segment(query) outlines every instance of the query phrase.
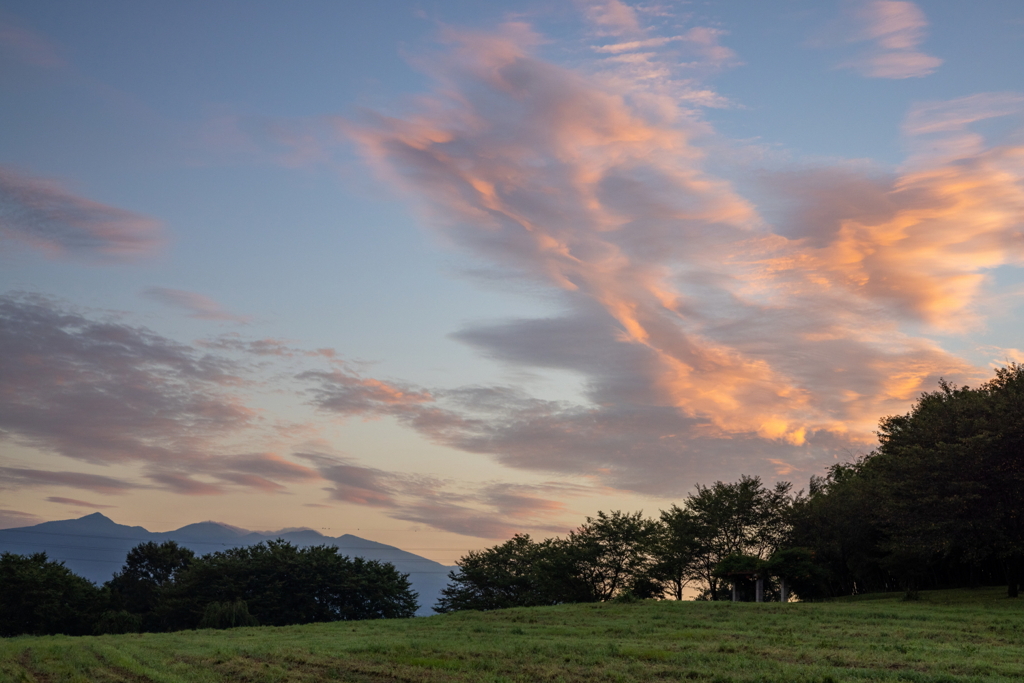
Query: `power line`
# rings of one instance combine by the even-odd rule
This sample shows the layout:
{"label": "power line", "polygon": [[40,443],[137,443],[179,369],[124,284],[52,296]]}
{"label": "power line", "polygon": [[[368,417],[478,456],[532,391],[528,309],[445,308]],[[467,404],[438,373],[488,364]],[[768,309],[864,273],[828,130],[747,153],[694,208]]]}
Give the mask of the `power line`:
{"label": "power line", "polygon": [[[53,560],[63,562],[67,561],[84,562],[90,562],[108,564],[112,564],[114,561],[89,558],[62,557],[58,558],[54,557]],[[402,573],[411,575],[436,574],[446,574],[449,572],[429,571],[412,571],[408,572],[402,572]]]}
{"label": "power line", "polygon": [[[98,551],[108,551],[112,552],[125,553],[125,548],[120,548],[102,547],[75,545],[60,545],[41,543],[22,542],[14,541],[0,541],[0,545],[16,545],[42,548],[46,550],[53,548],[72,549],[76,550],[83,549]],[[398,558],[391,560],[386,559],[383,561],[405,563],[424,562],[446,566],[439,562],[425,558],[406,559],[402,558]],[[375,550],[371,549],[350,548],[338,546],[328,546],[337,548],[340,550]],[[91,561],[107,561],[105,560],[88,560]],[[233,546],[236,547],[247,547],[245,546]]]}
{"label": "power line", "polygon": [[[0,529],[0,535],[8,533],[22,533],[43,535],[70,536],[77,538],[93,538],[117,540],[132,540],[144,542],[154,542],[159,539],[125,536],[95,535],[64,532],[57,532],[37,531],[29,529]],[[450,551],[469,552],[471,549],[461,548],[428,548],[420,547],[404,549],[390,546],[374,541],[368,542],[386,546],[382,548],[361,548],[357,546],[343,546],[346,548],[365,550],[395,550],[401,552],[412,550],[441,552],[442,551]],[[238,544],[226,541],[210,541],[188,540],[184,542],[196,545],[218,545],[228,547],[238,547]],[[164,535],[174,532],[152,532],[156,535]],[[326,540],[337,540],[337,537],[322,536]],[[270,536],[265,536],[264,539],[270,539]],[[169,538],[165,540],[176,540]],[[341,548],[342,546],[333,546]]]}

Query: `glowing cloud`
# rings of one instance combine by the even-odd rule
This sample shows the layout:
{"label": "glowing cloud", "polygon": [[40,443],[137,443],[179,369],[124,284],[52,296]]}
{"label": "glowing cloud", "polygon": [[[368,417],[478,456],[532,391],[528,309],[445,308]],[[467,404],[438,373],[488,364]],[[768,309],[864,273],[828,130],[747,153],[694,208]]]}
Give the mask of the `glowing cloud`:
{"label": "glowing cloud", "polygon": [[[885,178],[840,168],[809,172],[815,182],[798,186],[792,173],[769,179],[791,204],[776,229],[726,182],[703,171],[703,152],[691,142],[700,124],[654,115],[631,101],[631,90],[612,79],[592,78],[542,62],[507,30],[489,41],[474,33],[448,33],[454,55],[436,75],[439,85],[419,110],[405,117],[377,117],[360,126],[345,124],[374,168],[421,199],[431,221],[451,242],[502,269],[554,288],[568,312],[561,319],[516,321],[464,331],[458,336],[493,357],[520,364],[577,371],[584,374],[591,406],[538,405],[512,391],[503,393],[488,416],[482,403],[463,401],[458,391],[416,390],[417,401],[375,404],[440,442],[490,454],[516,466],[593,474],[617,486],[651,490],[690,485],[703,463],[736,448],[777,466],[868,445],[878,416],[898,411],[941,376],[963,380],[977,376],[977,368],[903,328],[908,320],[946,332],[977,323],[988,269],[1021,262],[1021,153],[1015,148],[993,148]],[[879,3],[871,35],[887,50],[909,50],[921,36],[910,3]],[[345,413],[350,380],[336,386],[324,381],[318,404]]]}

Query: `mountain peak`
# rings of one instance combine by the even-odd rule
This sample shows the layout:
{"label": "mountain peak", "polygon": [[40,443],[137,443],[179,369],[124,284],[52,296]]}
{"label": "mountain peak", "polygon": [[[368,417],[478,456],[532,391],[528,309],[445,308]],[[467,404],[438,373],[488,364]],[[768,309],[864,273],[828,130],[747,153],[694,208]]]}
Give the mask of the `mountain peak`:
{"label": "mountain peak", "polygon": [[173,534],[190,536],[191,537],[213,537],[224,538],[239,537],[249,533],[247,530],[222,523],[213,521],[205,521],[197,523],[190,524],[170,532],[162,532],[164,536]]}
{"label": "mountain peak", "polygon": [[71,521],[85,522],[94,524],[101,523],[111,525],[118,525],[113,520],[99,512],[96,512],[89,514]]}

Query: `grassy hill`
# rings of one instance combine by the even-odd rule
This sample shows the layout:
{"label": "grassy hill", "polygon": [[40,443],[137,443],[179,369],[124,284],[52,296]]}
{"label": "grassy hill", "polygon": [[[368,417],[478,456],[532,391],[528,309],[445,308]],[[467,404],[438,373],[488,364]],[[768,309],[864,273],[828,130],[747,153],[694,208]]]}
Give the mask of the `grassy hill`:
{"label": "grassy hill", "polygon": [[1005,589],[987,589],[922,592],[919,602],[902,602],[899,595],[869,596],[826,603],[764,604],[645,602],[626,604],[590,604],[447,615],[416,619],[99,637],[21,637],[0,641],[0,681],[212,682],[217,681],[626,681],[679,680],[754,682],[905,681],[928,682],[1024,680],[1024,601],[1003,598]]}

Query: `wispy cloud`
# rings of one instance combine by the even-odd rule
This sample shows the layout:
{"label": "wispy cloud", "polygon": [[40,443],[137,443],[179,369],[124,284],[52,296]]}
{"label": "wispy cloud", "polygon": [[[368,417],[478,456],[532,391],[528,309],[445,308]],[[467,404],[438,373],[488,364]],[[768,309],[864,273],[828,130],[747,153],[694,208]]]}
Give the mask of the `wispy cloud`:
{"label": "wispy cloud", "polygon": [[37,67],[48,69],[53,69],[65,66],[65,61],[60,55],[60,51],[54,43],[43,36],[22,26],[12,23],[8,20],[2,20],[0,24],[0,49],[22,62]]}
{"label": "wispy cloud", "polygon": [[273,431],[260,424],[255,411],[248,407],[238,391],[249,384],[242,365],[223,356],[213,356],[144,329],[113,321],[95,321],[42,297],[0,295],[0,376],[5,377],[0,395],[0,432],[4,437],[81,462],[104,465],[134,463],[142,466],[146,483],[135,483],[89,474],[4,468],[0,481],[60,485],[108,493],[157,486],[188,495],[222,493],[234,486],[266,491],[284,490],[280,483],[317,478],[316,473],[270,453],[240,451],[237,443],[256,438],[261,444],[273,439]]}
{"label": "wispy cloud", "polygon": [[143,296],[163,304],[186,311],[189,317],[204,320],[212,320],[234,322],[248,322],[250,318],[233,314],[223,308],[220,304],[206,296],[193,292],[182,290],[159,287],[150,287],[143,292]]}
{"label": "wispy cloud", "polygon": [[1019,128],[1021,116],[1024,111],[1024,93],[1006,92],[980,93],[947,101],[921,102],[912,107],[905,118],[902,128],[911,156],[907,163],[908,167],[927,167],[962,159],[975,158],[984,154],[987,144],[983,136],[971,128],[972,124],[990,119],[1011,116],[1017,116]]}
{"label": "wispy cloud", "polygon": [[854,5],[850,17],[852,28],[848,41],[867,44],[863,51],[853,59],[843,63],[839,67],[852,69],[867,77],[874,78],[901,79],[926,76],[932,73],[943,63],[942,59],[923,52],[917,49],[924,40],[928,23],[926,16],[914,2],[903,0],[868,0]]}
{"label": "wispy cloud", "polygon": [[49,471],[15,467],[0,467],[0,489],[5,488],[43,487],[62,486],[91,491],[103,494],[123,494],[146,486],[113,477],[70,471]]}
{"label": "wispy cloud", "polygon": [[[715,92],[708,82],[708,77],[719,72],[743,64],[736,52],[721,42],[729,32],[712,26],[692,26],[683,32],[666,35],[662,27],[650,22],[651,18],[674,14],[649,5],[630,6],[624,3],[599,3],[582,3],[584,18],[590,29],[590,38],[599,44],[591,45],[592,50],[602,56],[597,62],[594,75],[647,112],[668,119],[690,116],[693,110],[707,107],[722,108],[736,106],[729,99]],[[610,7],[628,19],[619,30],[609,30],[607,18]]]}
{"label": "wispy cloud", "polygon": [[[271,451],[244,451],[238,444],[300,441],[309,435],[303,427],[283,429],[279,436],[238,395],[258,388],[259,381],[251,376],[247,356],[280,364],[271,370],[282,376],[291,366],[328,365],[328,369],[300,371],[295,396],[304,395],[330,414],[371,418],[391,415],[442,443],[448,431],[452,445],[469,447],[479,431],[467,431],[469,402],[497,410],[502,401],[491,391],[468,389],[451,391],[447,409],[439,407],[428,390],[360,375],[357,363],[345,362],[329,349],[307,351],[273,340],[247,340],[228,334],[216,348],[226,353],[212,356],[210,346],[196,348],[114,320],[97,321],[41,296],[0,295],[0,437],[90,465],[132,465],[140,475],[117,477],[84,472],[0,466],[0,489],[37,489],[52,492],[57,486],[115,496],[148,490],[162,490],[185,496],[212,496],[243,490],[273,494],[288,493],[295,484],[325,484],[329,500],[378,508],[390,517],[490,539],[525,529],[548,528],[551,515],[559,516],[561,505],[543,495],[560,486],[553,484],[536,488],[442,481],[427,476],[370,467],[352,459],[297,450],[288,458]],[[104,506],[66,496],[50,495],[49,502],[95,508]]]}
{"label": "wispy cloud", "polygon": [[640,34],[641,29],[636,10],[629,4],[620,0],[578,0],[588,21],[597,28],[602,35],[617,36]]}
{"label": "wispy cloud", "polygon": [[114,508],[115,506],[98,504],[71,498],[55,496],[46,497],[46,501],[49,502],[65,505],[70,505],[76,507],[94,509],[103,509]]}
{"label": "wispy cloud", "polygon": [[0,167],[0,238],[16,241],[42,251],[50,256],[84,258],[94,260],[122,261],[133,260],[154,253],[163,242],[158,221],[121,209],[105,205],[71,194],[52,181],[30,178],[7,168]]}
{"label": "wispy cloud", "polygon": [[559,517],[566,508],[565,499],[594,491],[585,487],[554,483],[537,485],[500,483],[467,486],[456,482],[363,466],[349,459],[317,453],[298,453],[296,457],[309,460],[332,485],[326,490],[332,500],[380,508],[392,518],[412,522],[455,533],[483,538],[503,538],[525,529],[558,532],[564,531],[563,527],[551,523],[551,516]]}
{"label": "wispy cloud", "polygon": [[15,528],[34,525],[43,522],[44,519],[35,514],[7,509],[0,509],[0,529],[4,529]]}
{"label": "wispy cloud", "polygon": [[[959,332],[980,321],[988,270],[1003,264],[1020,264],[1021,176],[1018,148],[992,147],[891,175],[871,174],[849,166],[766,174],[788,205],[774,226],[727,182],[708,173],[686,122],[660,117],[633,103],[628,85],[563,69],[533,58],[530,46],[451,33],[455,56],[422,108],[404,117],[378,117],[350,130],[373,167],[420,199],[430,219],[450,240],[491,265],[556,291],[567,313],[550,319],[512,321],[462,330],[457,337],[505,363],[582,373],[590,405],[542,403],[511,389],[393,386],[387,400],[363,400],[360,382],[306,375],[319,384],[318,405],[344,414],[371,411],[393,415],[441,443],[496,456],[504,463],[523,468],[587,474],[610,485],[648,491],[681,491],[727,461],[795,464],[869,446],[877,416],[899,412],[940,377],[977,378],[980,369],[946,351],[919,330]],[[902,50],[917,44],[914,33],[889,12],[889,33],[873,27],[885,49]]]}

